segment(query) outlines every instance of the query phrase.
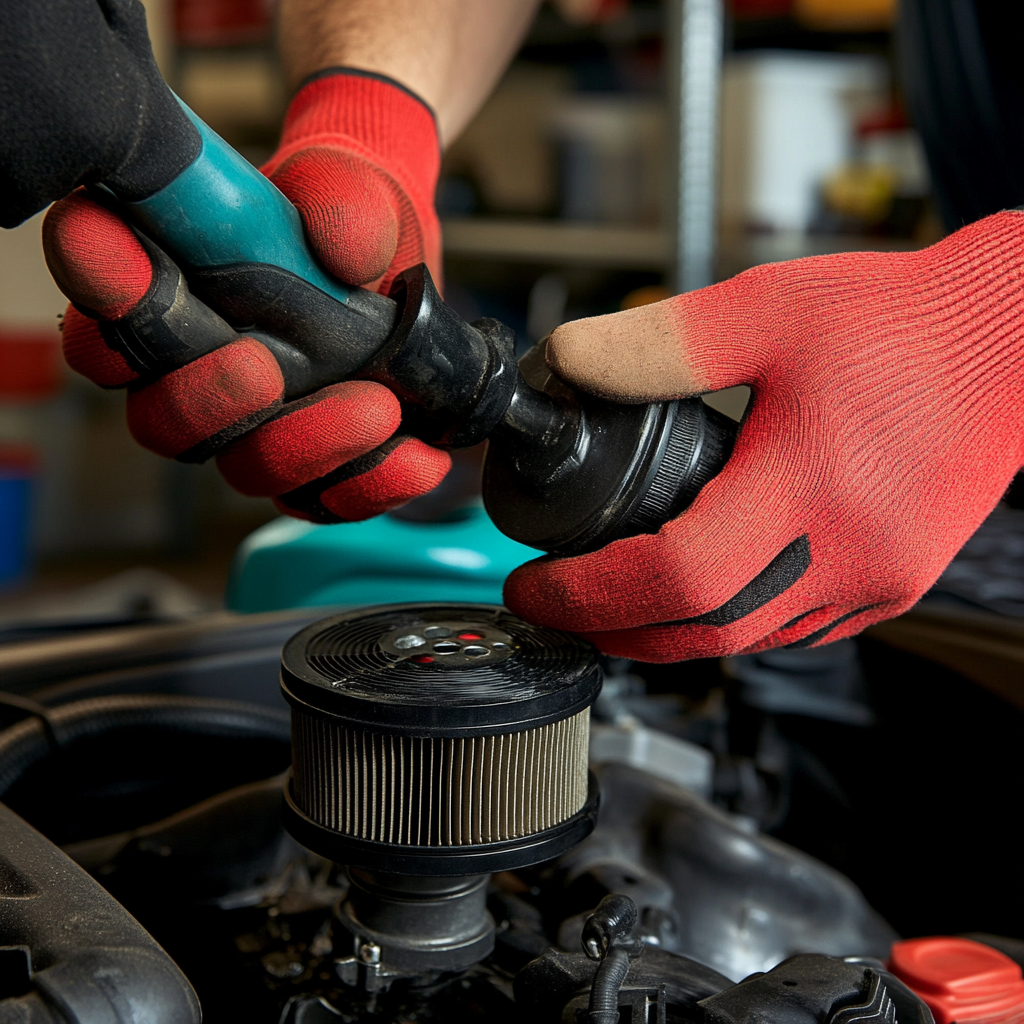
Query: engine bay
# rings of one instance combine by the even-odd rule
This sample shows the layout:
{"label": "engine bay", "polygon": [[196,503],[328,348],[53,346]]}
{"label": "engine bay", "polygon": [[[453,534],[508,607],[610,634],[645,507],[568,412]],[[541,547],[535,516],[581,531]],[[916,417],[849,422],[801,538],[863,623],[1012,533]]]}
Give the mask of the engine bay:
{"label": "engine bay", "polygon": [[[949,999],[928,989],[929,956],[992,956],[1007,976],[969,1012],[1000,1006],[992,1020],[1010,1020],[1021,998],[1019,769],[1020,711],[944,665],[874,639],[668,667],[596,661],[550,637],[530,637],[510,615],[468,607],[378,623],[359,649],[324,648],[330,629],[307,612],[102,632],[7,648],[0,704],[0,925],[0,1021],[199,1021],[295,1022],[535,1020],[557,1022],[942,1021]],[[296,695],[342,727],[393,737],[360,760],[321,739],[321,758],[301,760]],[[483,671],[473,658],[496,658],[488,686],[511,685],[501,716],[465,682]],[[366,723],[351,693],[359,671],[385,689],[366,692],[393,717]],[[412,750],[424,742],[426,706],[435,707],[437,767],[414,769]],[[325,682],[321,701],[288,660],[298,638]],[[500,772],[502,736],[527,734],[532,727],[539,744]],[[589,707],[589,746],[551,750]],[[310,793],[322,783],[327,807],[363,809],[363,819],[320,818]],[[424,652],[451,644],[464,669]],[[282,644],[292,700],[290,710],[279,688]],[[448,817],[423,809],[432,783]],[[429,835],[429,816],[465,831]],[[518,812],[522,822],[501,839],[497,822]],[[502,812],[500,800],[517,782],[522,795]],[[531,644],[561,653],[524,661]],[[332,618],[367,620],[373,608]]]}

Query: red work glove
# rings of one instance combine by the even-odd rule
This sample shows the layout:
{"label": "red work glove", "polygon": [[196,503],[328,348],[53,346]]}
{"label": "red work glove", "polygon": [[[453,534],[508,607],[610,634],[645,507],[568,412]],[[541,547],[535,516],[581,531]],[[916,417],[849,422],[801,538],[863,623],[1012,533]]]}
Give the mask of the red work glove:
{"label": "red work glove", "polygon": [[836,640],[908,609],[920,598],[1000,499],[1024,458],[1024,213],[1005,212],[972,224],[924,251],[898,254],[850,253],[758,267],[721,284],[631,311],[566,324],[548,340],[548,362],[559,375],[581,389],[623,402],[671,399],[747,384],[754,394],[730,460],[685,513],[654,534],[624,539],[586,556],[532,561],[511,574],[504,591],[508,606],[531,621],[580,632],[607,653],[655,662],[726,655],[784,645],[807,646]]}
{"label": "red work glove", "polygon": [[[357,520],[372,516],[434,488],[451,466],[448,454],[397,433],[401,417],[399,402],[387,388],[369,381],[342,382],[295,401],[286,401],[280,369],[269,349],[254,338],[231,335],[219,348],[154,381],[140,381],[123,358],[105,342],[99,325],[129,316],[156,286],[159,273],[137,237],[124,222],[80,190],[51,208],[44,225],[44,245],[51,272],[72,303],[63,322],[64,350],[70,366],[105,387],[128,387],[127,413],[130,430],[141,444],[162,455],[197,462],[218,451],[218,466],[228,482],[245,495],[273,496],[282,511],[319,521]],[[305,85],[290,105],[279,150],[263,170],[299,209],[309,242],[326,269],[349,284],[368,285],[385,292],[398,272],[425,260],[437,281],[440,273],[440,229],[432,202],[440,163],[436,129],[430,109],[400,86],[362,72],[327,72]]]}

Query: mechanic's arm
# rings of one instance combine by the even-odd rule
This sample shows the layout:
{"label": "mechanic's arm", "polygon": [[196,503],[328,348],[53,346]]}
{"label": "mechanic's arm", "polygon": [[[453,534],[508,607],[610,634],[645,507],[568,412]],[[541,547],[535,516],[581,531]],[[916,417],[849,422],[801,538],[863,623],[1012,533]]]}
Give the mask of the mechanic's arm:
{"label": "mechanic's arm", "polygon": [[330,0],[281,0],[279,18],[280,53],[290,87],[297,88],[307,77],[326,68],[342,66],[358,68],[392,77],[420,96],[436,113],[441,141],[446,145],[458,135],[486,99],[512,59],[535,14],[539,0]]}
{"label": "mechanic's arm", "polygon": [[[341,280],[386,292],[400,271],[424,261],[440,284],[442,237],[434,206],[442,137],[450,140],[475,112],[512,57],[538,3],[533,0],[283,0],[279,33],[288,76],[299,88],[287,112],[280,147],[263,170],[298,208],[308,239],[324,267]],[[243,494],[272,496],[283,512],[325,523],[371,517],[435,487],[452,465],[448,454],[400,433],[401,409],[397,398],[383,385],[366,381],[342,382],[295,401],[287,401],[279,368],[270,350],[256,338],[242,337],[157,380],[140,382],[103,336],[113,336],[120,319],[145,317],[146,303],[168,270],[156,268],[134,232],[82,190],[52,207],[43,230],[48,262],[57,283],[72,301],[63,326],[65,354],[71,366],[105,387],[129,387],[127,418],[135,439],[156,453],[186,461],[201,461],[219,447],[218,465],[225,478]]]}
{"label": "mechanic's arm", "polygon": [[753,396],[729,462],[682,515],[655,534],[623,539],[587,556],[532,561],[509,576],[506,603],[529,621],[583,632],[605,652],[654,662],[725,655],[777,646],[806,646],[842,638],[912,607],[996,505],[1024,459],[1024,212],[1002,212],[967,226],[931,247],[914,253],[848,253],[756,267],[724,283],[641,308],[563,325],[548,339],[548,361],[557,374],[582,389],[621,403],[673,399],[746,384]]}

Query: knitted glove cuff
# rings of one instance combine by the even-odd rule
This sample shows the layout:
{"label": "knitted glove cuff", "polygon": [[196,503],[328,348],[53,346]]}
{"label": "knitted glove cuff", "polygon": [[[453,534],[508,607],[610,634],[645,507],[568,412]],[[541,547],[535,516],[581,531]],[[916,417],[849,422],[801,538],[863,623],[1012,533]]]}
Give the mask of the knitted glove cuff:
{"label": "knitted glove cuff", "polygon": [[381,168],[398,182],[416,206],[422,209],[431,209],[440,167],[441,154],[434,114],[426,103],[401,84],[383,76],[357,69],[339,67],[318,72],[304,83],[292,100],[285,119],[280,147],[263,170],[270,176],[290,157],[301,150],[317,146],[338,147],[359,155]]}

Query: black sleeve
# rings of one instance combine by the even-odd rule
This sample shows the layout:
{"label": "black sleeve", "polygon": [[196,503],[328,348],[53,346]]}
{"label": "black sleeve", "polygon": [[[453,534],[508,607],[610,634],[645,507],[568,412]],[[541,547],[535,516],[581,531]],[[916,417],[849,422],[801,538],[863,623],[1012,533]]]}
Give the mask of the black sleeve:
{"label": "black sleeve", "polygon": [[923,137],[941,214],[950,230],[999,210],[1024,205],[1024,63],[1019,55],[1024,32],[1024,5],[1002,0],[900,0],[899,52],[904,92],[911,118]]}
{"label": "black sleeve", "polygon": [[152,55],[143,8],[139,0],[0,0],[0,225],[11,228],[81,184],[102,181],[128,200],[144,199],[174,179],[199,153],[200,137],[161,78]]}

